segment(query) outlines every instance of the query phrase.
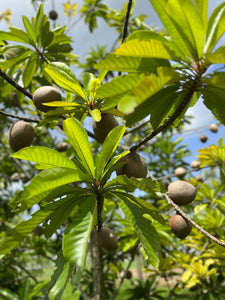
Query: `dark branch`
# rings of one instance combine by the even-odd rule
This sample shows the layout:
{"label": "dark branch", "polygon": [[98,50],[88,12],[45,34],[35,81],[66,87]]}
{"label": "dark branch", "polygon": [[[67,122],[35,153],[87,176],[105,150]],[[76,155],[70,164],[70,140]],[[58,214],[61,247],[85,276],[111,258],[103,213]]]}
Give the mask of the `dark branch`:
{"label": "dark branch", "polygon": [[123,28],[122,35],[122,43],[123,43],[127,35],[128,25],[130,14],[131,9],[132,5],[132,0],[129,0],[127,7],[126,15],[125,16]]}
{"label": "dark branch", "polygon": [[0,68],[0,76],[4,78],[4,79],[18,90],[31,99],[32,99],[32,94],[25,89],[21,86],[8,75],[3,71]]}
{"label": "dark branch", "polygon": [[164,123],[141,140],[135,145],[130,148],[130,151],[133,152],[146,143],[158,134],[168,127],[173,124],[173,123],[181,114],[191,99],[198,85],[199,81],[199,77],[196,77],[192,85],[189,89],[186,95],[177,109],[172,115],[172,116],[167,119]]}
{"label": "dark branch", "polygon": [[208,232],[202,228],[197,224],[186,214],[182,211],[180,207],[173,202],[168,195],[169,194],[165,194],[165,196],[167,200],[168,204],[175,208],[176,211],[181,215],[190,223],[204,235],[208,238],[213,241],[219,245],[223,247],[225,247],[225,242],[219,240],[214,236],[212,235]]}
{"label": "dark branch", "polygon": [[21,117],[17,115],[11,114],[4,111],[0,110],[0,114],[4,115],[8,117],[14,118],[28,122],[40,123],[39,122],[39,120],[34,119],[25,117]]}

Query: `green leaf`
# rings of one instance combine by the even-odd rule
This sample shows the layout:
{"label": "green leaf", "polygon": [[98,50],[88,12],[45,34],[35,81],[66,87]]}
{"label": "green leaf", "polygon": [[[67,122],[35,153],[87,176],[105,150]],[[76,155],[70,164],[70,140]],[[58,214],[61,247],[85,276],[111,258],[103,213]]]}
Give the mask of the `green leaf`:
{"label": "green leaf", "polygon": [[35,162],[41,165],[43,164],[45,169],[46,168],[60,167],[67,168],[77,170],[77,168],[73,161],[68,158],[63,154],[55,150],[46,147],[40,146],[35,146],[31,147],[26,147],[12,154],[11,157],[14,157],[19,159],[23,159],[29,161]]}
{"label": "green leaf", "polygon": [[208,26],[206,36],[206,40],[204,50],[204,52],[208,52],[212,50],[215,46],[216,44],[224,33],[225,29],[225,3],[223,2],[222,4],[215,8],[210,17],[208,22]]}
{"label": "green leaf", "polygon": [[220,64],[225,63],[225,49],[220,49],[220,51],[217,51],[213,53],[207,53],[205,56],[206,60],[211,63]]}
{"label": "green leaf", "polygon": [[[207,85],[202,91],[204,102],[203,102],[205,105],[214,115],[222,124],[225,124],[225,92],[224,85],[222,89],[221,87],[213,86]],[[221,80],[220,83],[221,85]]]}
{"label": "green leaf", "polygon": [[201,15],[201,17],[204,27],[205,31],[206,31],[208,23],[208,0],[195,0],[196,4]]}
{"label": "green leaf", "polygon": [[23,16],[23,23],[26,29],[28,36],[29,37],[31,42],[33,46],[35,46],[36,40],[35,33],[34,31],[31,23],[26,16]]}
{"label": "green leaf", "polygon": [[28,59],[27,59],[25,67],[23,74],[23,81],[25,89],[27,87],[28,87],[31,82],[32,81],[37,68],[37,58],[38,58],[36,53],[32,53]]}
{"label": "green leaf", "polygon": [[54,33],[50,31],[50,24],[46,15],[44,15],[41,20],[40,27],[40,46],[44,49],[46,49],[47,46],[50,45],[54,38]]}
{"label": "green leaf", "polygon": [[154,129],[161,125],[170,113],[172,111],[174,111],[174,107],[178,106],[181,100],[179,94],[176,93],[179,87],[179,83],[174,85],[169,85],[165,87],[147,99],[138,106],[135,109],[133,113],[129,114],[125,117],[126,121],[126,125],[130,127],[133,124],[138,122],[142,120],[146,117],[151,114],[150,122]]}
{"label": "green leaf", "polygon": [[86,92],[89,98],[89,87],[92,80],[96,78],[94,74],[86,72],[85,71],[83,78],[83,85]]}
{"label": "green leaf", "polygon": [[69,140],[71,144],[74,148],[80,160],[84,167],[92,177],[93,179],[95,176],[95,171],[94,162],[91,150],[88,139],[88,136],[86,131],[82,125],[77,119],[73,118],[69,118],[63,121],[63,125],[64,131]]}
{"label": "green leaf", "polygon": [[0,31],[0,34],[1,40],[13,41],[18,42],[29,44],[29,39],[26,33],[20,29],[15,27],[9,27],[10,31],[11,32]]}
{"label": "green leaf", "polygon": [[82,172],[82,171],[78,169],[76,170],[68,168],[64,168],[54,167],[55,168],[48,169],[41,172],[33,178],[28,186],[24,190],[20,196],[20,201],[23,208],[25,209],[33,205],[38,203],[46,196],[46,192],[51,192],[53,189],[66,184],[74,182],[86,181],[90,181],[90,177]]}
{"label": "green leaf", "polygon": [[136,99],[134,95],[129,95],[128,94],[124,95],[119,101],[118,106],[119,111],[123,112],[124,114],[128,114],[134,112],[134,110],[137,105]]}
{"label": "green leaf", "polygon": [[50,287],[51,288],[50,293],[51,299],[57,300],[61,300],[61,297],[65,289],[71,275],[73,271],[74,267],[70,265],[70,263],[65,261],[62,250],[61,249],[57,256],[56,264],[56,268],[51,278]]}
{"label": "green leaf", "polygon": [[137,84],[143,76],[144,75],[131,74],[127,74],[129,75],[125,75],[119,76],[115,78],[110,82],[104,84],[99,87],[96,92],[96,97],[99,98],[104,98],[113,97],[119,94],[122,94],[130,90],[137,85]]}
{"label": "green leaf", "polygon": [[31,219],[24,221],[23,221],[11,230],[9,236],[7,237],[2,241],[1,240],[0,249],[0,255],[8,253],[27,237],[36,227],[44,221],[46,217],[47,217],[51,214],[55,207],[55,204],[49,204],[42,209],[33,214]]}
{"label": "green leaf", "polygon": [[101,119],[101,111],[98,109],[92,109],[94,110],[89,110],[89,112],[92,118],[97,122],[99,122]]}
{"label": "green leaf", "polygon": [[1,68],[4,70],[6,70],[17,65],[18,64],[25,61],[27,58],[28,57],[33,53],[32,50],[26,49],[24,49],[23,53],[12,59],[3,61],[3,63],[1,63]]}
{"label": "green leaf", "polygon": [[114,193],[121,201],[119,204],[124,213],[126,217],[132,224],[151,262],[154,267],[157,268],[159,264],[158,252],[160,249],[160,244],[158,236],[155,228],[151,225],[151,221],[142,215],[146,214],[145,210],[132,199],[127,194],[123,193]]}
{"label": "green leaf", "polygon": [[[183,1],[175,0],[171,1],[161,0],[149,0],[154,8],[166,29],[169,34],[172,38],[178,49],[182,54],[182,59],[184,60],[188,57],[192,58],[197,59],[201,58],[202,50],[204,39],[204,28],[200,13],[193,1]],[[198,37],[201,39],[198,41]],[[199,41],[199,47],[197,44]],[[198,28],[198,30],[195,29]]]}
{"label": "green leaf", "polygon": [[86,96],[78,81],[75,76],[73,72],[65,63],[59,62],[51,62],[53,63],[49,63],[45,70],[50,77],[60,86],[70,92],[74,93],[79,96],[86,100]]}
{"label": "green leaf", "polygon": [[173,59],[174,57],[173,53],[164,46],[160,41],[156,40],[151,40],[147,41],[143,40],[131,40],[124,43],[117,49],[114,52],[115,55],[125,56],[132,57],[144,57],[149,58],[168,59]]}
{"label": "green leaf", "polygon": [[126,72],[137,72],[141,73],[143,72],[152,73],[156,72],[157,67],[162,66],[170,66],[168,60],[162,59],[158,59],[142,57],[133,57],[125,56],[127,57],[121,56],[115,56],[111,54],[108,54],[106,58],[98,63],[99,64],[94,65],[94,68],[102,70],[108,70]]}
{"label": "green leaf", "polygon": [[34,22],[35,34],[35,36],[38,42],[39,42],[40,32],[41,20],[44,14],[43,9],[43,4],[40,4],[39,8],[36,14]]}
{"label": "green leaf", "polygon": [[102,148],[98,153],[95,158],[96,179],[96,180],[100,180],[101,175],[105,167],[109,161],[111,157],[115,151],[117,147],[125,132],[126,128],[125,126],[117,126],[110,131],[103,143]]}
{"label": "green leaf", "polygon": [[91,196],[78,200],[77,204],[79,208],[77,212],[72,219],[72,221],[67,227],[63,239],[63,252],[66,260],[72,264],[76,264],[76,269],[75,282],[79,283],[81,276],[85,263],[88,248],[88,244],[89,240],[94,224],[96,216],[96,199],[95,195],[91,195]]}
{"label": "green leaf", "polygon": [[31,291],[26,299],[26,300],[30,300],[34,299],[34,296],[38,294],[37,293],[46,285],[46,282],[44,281],[37,283]]}
{"label": "green leaf", "polygon": [[19,299],[15,293],[8,289],[1,288],[0,292],[0,296],[2,296],[5,298],[0,298],[1,300],[5,299],[10,300],[15,300]]}

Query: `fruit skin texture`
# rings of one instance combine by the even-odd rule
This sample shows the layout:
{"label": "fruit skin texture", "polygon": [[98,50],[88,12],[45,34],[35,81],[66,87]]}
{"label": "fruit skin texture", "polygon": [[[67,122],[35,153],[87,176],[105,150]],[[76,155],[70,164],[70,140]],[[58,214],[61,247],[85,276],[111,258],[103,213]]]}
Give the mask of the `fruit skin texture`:
{"label": "fruit skin texture", "polygon": [[209,130],[214,133],[218,132],[218,128],[217,124],[210,124],[209,126]]}
{"label": "fruit skin texture", "polygon": [[181,215],[177,214],[174,214],[170,217],[169,221],[169,225],[172,231],[178,238],[183,239],[188,235],[190,234],[192,229],[192,225],[185,219]]}
{"label": "fruit skin texture", "polygon": [[175,169],[174,173],[177,177],[181,179],[184,178],[184,177],[186,173],[186,169],[182,167],[179,167]]}
{"label": "fruit skin texture", "polygon": [[96,235],[98,242],[99,247],[103,248],[107,250],[115,250],[117,247],[117,239],[112,229],[105,227],[103,227],[99,230],[94,231],[95,236]]}
{"label": "fruit skin texture", "polygon": [[130,152],[132,153],[129,153],[125,156],[120,159],[119,159],[118,163],[123,162],[125,162],[125,164],[121,167],[116,170],[117,175],[125,175],[129,178],[132,177],[141,178],[145,178],[147,175],[147,165],[144,159],[138,154],[134,152]]}
{"label": "fruit skin texture", "polygon": [[102,143],[103,143],[106,137],[111,130],[115,127],[119,125],[118,121],[117,120],[114,115],[106,114],[102,114],[102,117],[100,121],[98,122],[97,122],[93,119],[92,125],[93,129],[94,132],[98,140]]}
{"label": "fruit skin texture", "polygon": [[58,152],[63,152],[67,150],[68,146],[69,145],[65,142],[60,142],[62,143],[57,144],[56,149]]}
{"label": "fruit skin texture", "polygon": [[62,99],[61,95],[58,89],[52,86],[43,86],[35,90],[35,91],[33,95],[33,102],[36,107],[41,111],[43,112],[47,112],[50,110],[54,109],[54,107],[46,106],[41,103],[44,103],[56,101],[61,101]]}
{"label": "fruit skin texture", "polygon": [[56,11],[55,10],[51,10],[49,13],[49,18],[53,20],[56,20],[58,17],[58,15]]}
{"label": "fruit skin texture", "polygon": [[13,151],[15,151],[15,152],[25,147],[27,147],[31,145],[35,134],[34,130],[31,124],[28,123],[23,121],[19,121],[15,123],[9,128],[8,136],[9,144]]}
{"label": "fruit skin texture", "polygon": [[169,196],[171,200],[173,200],[176,204],[181,205],[185,205],[190,203],[195,199],[196,195],[196,188],[191,184],[189,182],[178,180],[179,181],[175,181],[169,184],[168,189]]}
{"label": "fruit skin texture", "polygon": [[203,133],[200,137],[200,141],[203,143],[205,143],[208,139],[209,138],[205,135]]}
{"label": "fruit skin texture", "polygon": [[190,165],[192,169],[196,170],[199,169],[200,165],[200,161],[196,160],[194,160]]}

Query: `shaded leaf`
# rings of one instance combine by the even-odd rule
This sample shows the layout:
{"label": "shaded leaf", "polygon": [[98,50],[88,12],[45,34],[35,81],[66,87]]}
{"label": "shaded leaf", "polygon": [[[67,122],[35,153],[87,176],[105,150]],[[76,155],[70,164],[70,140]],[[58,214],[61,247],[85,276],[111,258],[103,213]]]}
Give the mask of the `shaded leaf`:
{"label": "shaded leaf", "polygon": [[88,248],[88,244],[89,240],[94,224],[96,216],[96,197],[93,195],[90,196],[77,201],[78,209],[77,213],[73,216],[72,221],[67,227],[63,239],[63,252],[65,257],[67,261],[76,266],[76,272],[74,280],[78,284],[84,267]]}

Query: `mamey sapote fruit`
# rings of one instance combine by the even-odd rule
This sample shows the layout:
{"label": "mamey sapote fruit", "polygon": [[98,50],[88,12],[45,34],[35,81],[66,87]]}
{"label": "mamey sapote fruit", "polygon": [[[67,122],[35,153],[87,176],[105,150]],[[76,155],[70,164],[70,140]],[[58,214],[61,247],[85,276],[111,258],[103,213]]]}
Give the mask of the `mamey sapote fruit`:
{"label": "mamey sapote fruit", "polygon": [[17,151],[25,147],[27,147],[31,145],[35,134],[32,125],[26,122],[22,121],[19,121],[15,123],[9,128],[8,136],[9,144],[13,151]]}
{"label": "mamey sapote fruit", "polygon": [[16,182],[20,181],[21,178],[19,173],[15,172],[17,173],[13,173],[10,178],[12,180],[10,181]]}
{"label": "mamey sapote fruit", "polygon": [[181,205],[185,205],[190,203],[195,199],[196,195],[196,188],[191,184],[189,182],[178,180],[179,181],[175,181],[169,184],[168,188],[168,192],[170,199],[174,201],[176,204]]}
{"label": "mamey sapote fruit", "polygon": [[68,146],[69,145],[65,142],[60,142],[62,143],[57,144],[56,149],[58,152],[63,152],[67,150]]}
{"label": "mamey sapote fruit", "polygon": [[49,13],[49,18],[53,20],[56,20],[58,17],[58,15],[56,11],[55,10],[51,10]]}
{"label": "mamey sapote fruit", "polygon": [[208,137],[206,135],[202,134],[203,135],[199,135],[201,136],[199,137],[201,142],[204,143],[208,140]]}
{"label": "mamey sapote fruit", "polygon": [[97,238],[98,244],[101,248],[103,248],[107,250],[115,250],[117,247],[117,239],[112,229],[106,227],[102,227],[100,230],[96,230],[93,232],[95,237]]}
{"label": "mamey sapote fruit", "polygon": [[103,143],[106,137],[111,130],[115,127],[119,125],[119,124],[115,116],[110,114],[102,114],[102,117],[100,121],[98,122],[97,122],[93,119],[92,125],[93,129],[93,130],[98,140],[102,143]]}
{"label": "mamey sapote fruit", "polygon": [[218,128],[217,124],[213,124],[215,123],[209,125],[209,130],[214,133],[218,132]]}
{"label": "mamey sapote fruit", "polygon": [[179,167],[175,169],[174,173],[177,177],[181,179],[184,178],[184,177],[186,173],[186,169],[183,167]]}
{"label": "mamey sapote fruit", "polygon": [[200,161],[196,160],[194,160],[190,165],[192,169],[197,170],[199,169],[200,165]]}
{"label": "mamey sapote fruit", "polygon": [[61,101],[62,99],[60,91],[55,87],[51,86],[43,86],[35,90],[35,91],[33,95],[33,102],[36,107],[41,111],[43,112],[47,112],[50,110],[54,109],[54,107],[48,106],[43,105],[42,103],[44,103],[56,101]]}
{"label": "mamey sapote fruit", "polygon": [[169,221],[169,225],[172,231],[178,238],[183,239],[188,235],[190,234],[192,229],[192,225],[182,216],[178,214],[174,214],[170,217]]}
{"label": "mamey sapote fruit", "polygon": [[120,159],[119,159],[118,163],[123,162],[125,162],[125,164],[121,167],[116,170],[117,175],[125,175],[129,178],[132,177],[141,178],[145,178],[147,175],[147,165],[143,157],[142,157],[138,154],[135,152],[130,152],[125,156]]}

